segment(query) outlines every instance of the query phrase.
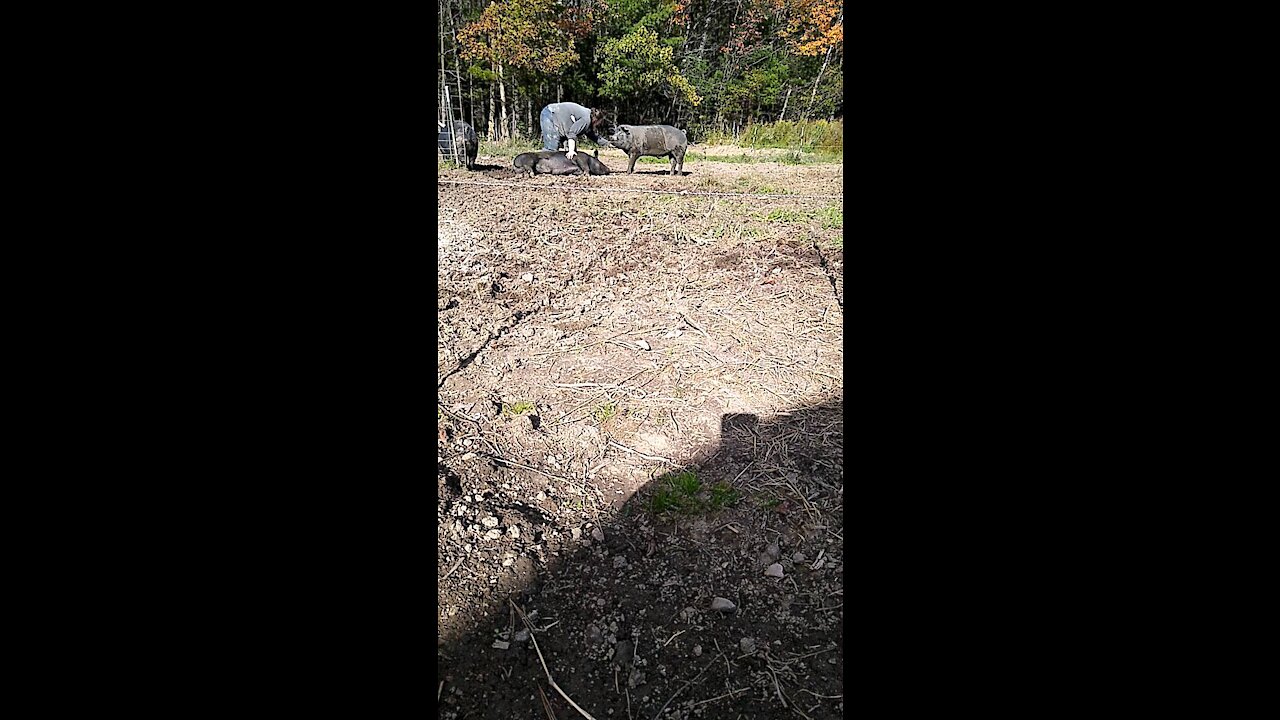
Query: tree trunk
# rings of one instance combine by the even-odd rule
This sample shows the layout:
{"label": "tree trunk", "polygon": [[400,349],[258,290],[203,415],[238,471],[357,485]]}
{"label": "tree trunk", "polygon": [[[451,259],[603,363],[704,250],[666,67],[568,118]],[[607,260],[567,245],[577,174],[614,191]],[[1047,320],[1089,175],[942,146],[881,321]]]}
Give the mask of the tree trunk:
{"label": "tree trunk", "polygon": [[563,90],[562,83],[557,80],[556,91],[557,103],[562,102]]}
{"label": "tree trunk", "polygon": [[526,95],[526,121],[528,132],[532,137],[534,128],[532,118],[532,98]]}
{"label": "tree trunk", "polygon": [[806,114],[811,114],[814,102],[816,97],[816,93],[823,75],[828,65],[832,51],[834,46],[828,49],[821,69],[818,75],[814,85]]}
{"label": "tree trunk", "polygon": [[[456,34],[457,30],[456,20],[453,15],[450,7],[448,14],[450,20],[453,55],[455,62],[457,97],[456,101],[461,109],[464,96],[462,92],[460,60],[458,51]],[[474,122],[474,114],[470,116]]]}
{"label": "tree trunk", "polygon": [[780,122],[785,120],[785,114],[789,100],[792,90],[790,87],[784,100],[784,104],[781,112],[778,119]]}
{"label": "tree trunk", "polygon": [[487,120],[487,130],[490,141],[498,141],[498,129],[496,121],[495,106],[495,90],[494,83],[491,82],[489,86],[488,111]]}
{"label": "tree trunk", "polygon": [[498,71],[498,88],[500,103],[500,139],[505,140],[509,139],[508,106],[505,84],[504,67],[500,62],[497,67]]}

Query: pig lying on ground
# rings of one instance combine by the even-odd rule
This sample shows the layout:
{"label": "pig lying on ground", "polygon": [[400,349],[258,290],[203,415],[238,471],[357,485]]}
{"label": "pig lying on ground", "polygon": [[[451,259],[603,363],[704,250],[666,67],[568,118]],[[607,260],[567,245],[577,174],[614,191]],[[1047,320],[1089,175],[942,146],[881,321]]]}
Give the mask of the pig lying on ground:
{"label": "pig lying on ground", "polygon": [[[474,169],[475,163],[478,153],[478,138],[474,130],[468,123],[460,121],[454,121],[453,126],[455,133],[454,141],[457,147],[457,156],[461,159],[465,159],[465,163],[468,169]],[[442,151],[447,151],[449,146],[449,127],[447,123],[438,120],[439,142]]]}
{"label": "pig lying on ground", "polygon": [[633,173],[636,161],[642,156],[669,156],[671,160],[671,174],[676,175],[682,172],[684,156],[689,142],[684,132],[674,127],[667,125],[638,126],[620,125],[612,136],[607,138],[610,145],[626,152],[629,158],[628,173]]}
{"label": "pig lying on ground", "polygon": [[514,158],[513,167],[524,172],[527,178],[537,174],[566,175],[572,174],[607,175],[611,171],[595,157],[579,151],[571,161],[564,152],[545,151],[522,153]]}

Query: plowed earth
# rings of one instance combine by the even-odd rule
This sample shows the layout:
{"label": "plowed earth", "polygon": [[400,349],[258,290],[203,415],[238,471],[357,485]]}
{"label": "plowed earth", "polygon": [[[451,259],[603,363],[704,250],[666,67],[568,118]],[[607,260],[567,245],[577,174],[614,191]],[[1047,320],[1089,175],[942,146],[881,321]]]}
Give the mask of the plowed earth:
{"label": "plowed earth", "polygon": [[[442,169],[438,186],[438,690],[440,718],[754,718],[843,717],[843,206],[840,166],[686,161],[683,177],[663,175],[666,165],[640,164],[629,177],[621,152],[599,153],[615,176],[520,178],[508,158],[480,157],[481,170]],[[751,193],[765,197],[709,196],[669,192]],[[711,609],[715,597],[732,602],[732,612]]]}

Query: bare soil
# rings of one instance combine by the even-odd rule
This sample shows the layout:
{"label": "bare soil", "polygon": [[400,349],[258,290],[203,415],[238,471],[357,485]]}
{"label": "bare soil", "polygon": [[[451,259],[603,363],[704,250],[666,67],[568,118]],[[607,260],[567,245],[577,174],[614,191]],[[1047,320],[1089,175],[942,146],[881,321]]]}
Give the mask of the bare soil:
{"label": "bare soil", "polygon": [[[843,203],[838,199],[794,196],[842,196],[840,166],[686,161],[684,177],[663,175],[666,165],[639,164],[629,177],[620,151],[599,153],[615,176],[522,178],[503,157],[480,157],[480,170],[442,169],[438,189],[438,689],[440,718],[584,718],[563,695],[593,718],[837,718],[843,716]],[[756,193],[766,197],[675,195],[668,192]],[[661,511],[661,499],[674,492],[686,506]],[[712,610],[715,597],[733,602],[733,611]],[[688,497],[672,488],[679,475]],[[776,562],[782,577],[765,573]]]}

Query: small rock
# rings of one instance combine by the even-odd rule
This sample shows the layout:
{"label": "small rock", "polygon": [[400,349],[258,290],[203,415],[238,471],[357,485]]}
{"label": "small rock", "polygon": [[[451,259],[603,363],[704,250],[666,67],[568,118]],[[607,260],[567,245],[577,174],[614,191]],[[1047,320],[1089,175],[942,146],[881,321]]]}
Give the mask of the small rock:
{"label": "small rock", "polygon": [[777,543],[771,543],[765,548],[764,554],[770,557],[772,561],[776,561],[780,556],[780,549]]}
{"label": "small rock", "polygon": [[783,577],[783,569],[781,564],[775,563],[766,568],[765,575],[771,577]]}
{"label": "small rock", "polygon": [[480,521],[482,525],[487,528],[494,528],[498,526],[499,522],[498,518],[491,516],[487,516]]}
{"label": "small rock", "polygon": [[631,642],[626,640],[621,640],[616,645],[612,662],[613,666],[620,669],[625,669],[629,668],[634,652]]}
{"label": "small rock", "polygon": [[745,654],[750,654],[754,652],[756,648],[755,641],[750,638],[742,638],[740,642],[740,651]]}
{"label": "small rock", "polygon": [[702,647],[699,645],[695,645],[693,649],[693,656],[697,657],[701,656],[702,652]]}
{"label": "small rock", "polygon": [[502,533],[495,528],[487,531],[484,536],[484,540],[495,540],[501,537]]}
{"label": "small rock", "polygon": [[591,532],[591,536],[598,542],[604,542],[605,538],[604,532],[598,527],[593,528]]}
{"label": "small rock", "polygon": [[495,640],[492,645],[493,648],[503,650],[507,650],[509,647],[509,642],[501,640]]}
{"label": "small rock", "polygon": [[612,561],[614,569],[624,568],[627,564],[625,557],[619,556],[615,556]]}
{"label": "small rock", "polygon": [[581,529],[577,528],[573,528],[571,531],[572,539],[576,540],[580,539],[581,535]]}
{"label": "small rock", "polygon": [[513,559],[511,558],[507,558],[502,561],[502,566],[505,567],[509,567],[513,564]]}
{"label": "small rock", "polygon": [[523,628],[515,633],[514,640],[518,642],[525,642],[529,640],[530,636],[529,630],[527,628]]}
{"label": "small rock", "polygon": [[651,347],[649,343],[643,339],[641,339],[636,341],[636,345],[641,349],[647,351],[651,350]]}
{"label": "small rock", "polygon": [[476,458],[477,457],[476,453],[472,452],[467,452],[460,457],[461,461],[468,461]]}
{"label": "small rock", "polygon": [[599,628],[594,625],[589,625],[585,633],[585,638],[589,648],[600,644],[604,639],[602,632]]}
{"label": "small rock", "polygon": [[805,554],[801,552],[796,552],[792,557],[793,562],[797,563],[797,564],[806,562],[807,558]]}
{"label": "small rock", "polygon": [[522,275],[522,279],[526,282],[533,282],[535,276],[531,273],[526,273]]}
{"label": "small rock", "polygon": [[732,602],[725,598],[719,597],[714,597],[711,603],[711,609],[722,612],[732,612],[736,609],[736,605]]}
{"label": "small rock", "polygon": [[629,676],[628,683],[629,688],[633,689],[645,682],[645,673],[635,668]]}
{"label": "small rock", "polygon": [[544,492],[539,491],[535,496],[535,500],[539,502],[544,501],[547,497]]}

